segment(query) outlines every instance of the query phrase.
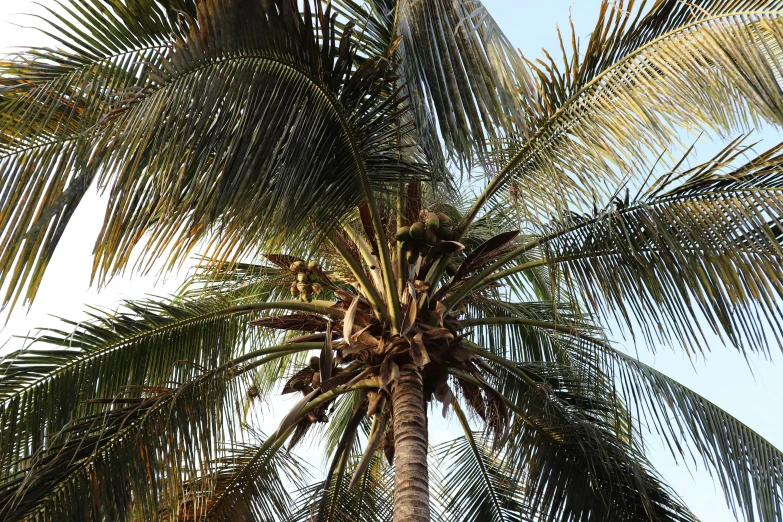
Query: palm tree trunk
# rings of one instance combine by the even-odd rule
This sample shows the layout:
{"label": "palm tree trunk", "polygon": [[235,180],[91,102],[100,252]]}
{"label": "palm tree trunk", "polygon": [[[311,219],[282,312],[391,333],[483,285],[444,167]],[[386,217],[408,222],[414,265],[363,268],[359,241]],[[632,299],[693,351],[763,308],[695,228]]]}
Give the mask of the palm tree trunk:
{"label": "palm tree trunk", "polygon": [[394,522],[430,522],[427,452],[428,439],[426,411],[423,396],[423,383],[422,376],[414,365],[406,365],[401,368],[399,381],[393,391],[392,396],[395,444],[395,463]]}

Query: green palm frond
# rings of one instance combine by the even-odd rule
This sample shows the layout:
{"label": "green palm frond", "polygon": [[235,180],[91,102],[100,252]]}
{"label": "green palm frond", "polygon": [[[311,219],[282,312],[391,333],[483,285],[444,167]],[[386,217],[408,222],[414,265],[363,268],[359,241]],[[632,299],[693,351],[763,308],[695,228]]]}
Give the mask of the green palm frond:
{"label": "green palm frond", "polygon": [[86,415],[92,411],[86,400],[114,396],[128,386],[156,385],[177,379],[188,367],[209,368],[222,364],[244,353],[250,348],[268,344],[269,335],[257,329],[249,329],[246,323],[265,311],[286,305],[263,303],[236,306],[232,301],[218,297],[196,300],[151,300],[125,303],[123,309],[112,312],[94,312],[89,320],[80,323],[64,322],[75,330],[45,330],[28,348],[9,354],[0,361],[0,467],[23,465],[31,457],[30,450],[43,444],[45,435],[58,432],[76,415]]}
{"label": "green palm frond", "polygon": [[594,382],[588,385],[566,367],[555,365],[510,365],[510,367],[494,365],[498,376],[495,385],[515,415],[510,437],[504,446],[508,449],[506,465],[516,470],[518,480],[522,481],[527,512],[535,513],[539,520],[554,521],[619,520],[650,520],[695,521],[693,516],[660,480],[640,452],[629,439],[627,420],[617,415],[616,397],[608,380],[600,387]]}
{"label": "green palm frond", "polygon": [[[110,125],[109,117],[117,109],[118,95],[133,95],[150,67],[160,64],[174,34],[178,33],[177,12],[195,13],[195,4],[189,0],[138,0],[129,4],[115,1],[86,0],[62,4],[65,14],[51,9],[44,31],[65,47],[60,49],[34,48],[0,64],[0,183],[3,187],[0,199],[0,284],[10,281],[2,304],[10,304],[23,296],[29,302],[37,291],[43,272],[73,212],[97,175],[92,147],[93,139]],[[82,28],[78,29],[67,19],[68,13],[81,22]]]}
{"label": "green palm frond", "polygon": [[472,333],[471,340],[495,353],[511,360],[535,362],[559,362],[564,365],[568,359],[561,343],[570,342],[568,338],[559,337],[541,325],[555,324],[570,325],[584,334],[590,331],[579,316],[573,312],[573,308],[564,304],[552,302],[527,302],[517,303],[486,299],[467,308],[467,315],[459,321],[466,333]]}
{"label": "green palm frond", "polygon": [[[617,383],[619,392],[627,408],[615,415],[631,415],[634,439],[641,442],[645,435],[643,429],[649,430],[661,437],[676,458],[687,459],[697,454],[717,479],[726,495],[728,505],[741,511],[749,520],[755,516],[762,520],[778,520],[781,515],[781,504],[778,499],[783,498],[783,453],[747,426],[711,402],[669,377],[605,342],[598,330],[580,325],[555,322],[538,326],[557,335],[558,345],[566,354],[571,367],[585,384],[607,379]],[[514,327],[514,323],[527,327],[524,318],[487,317],[475,320],[477,324],[487,323],[510,344],[522,342],[525,337]],[[518,361],[500,345],[486,345],[494,354]]]}
{"label": "green palm frond", "polygon": [[241,0],[220,3],[220,16],[210,7],[201,10],[187,37],[175,43],[162,67],[151,74],[147,94],[129,104],[106,143],[108,171],[116,171],[106,224],[98,244],[96,264],[100,273],[108,273],[126,264],[124,253],[137,244],[143,231],[151,231],[142,251],[150,259],[169,251],[171,260],[179,259],[205,237],[215,234],[206,248],[219,259],[234,259],[245,253],[259,254],[258,247],[271,240],[291,240],[301,232],[319,233],[336,225],[336,220],[363,198],[365,184],[381,191],[390,182],[413,177],[421,170],[409,161],[408,146],[398,138],[411,130],[398,125],[401,100],[393,83],[396,65],[386,56],[376,56],[354,67],[350,27],[338,35],[318,3],[315,12],[299,14],[293,0],[277,0],[269,5]]}
{"label": "green palm frond", "polygon": [[[537,123],[534,136],[513,139],[487,167],[495,175],[484,194],[486,198],[499,191],[522,207],[526,220],[537,223],[555,211],[561,216],[571,205],[590,206],[594,199],[613,194],[622,183],[638,187],[655,160],[655,151],[670,150],[672,144],[678,144],[682,129],[697,134],[706,130],[724,134],[744,131],[763,122],[783,124],[783,91],[780,86],[783,31],[783,6],[776,0],[704,1],[697,6],[675,0],[661,0],[647,10],[633,2],[615,4],[604,0],[600,18],[585,49],[575,47],[561,70],[557,60],[542,61],[535,67],[546,115]],[[473,210],[477,211],[484,202],[479,200]]]}
{"label": "green palm frond", "polygon": [[738,515],[742,514],[748,520],[776,521],[783,517],[783,452],[750,428],[705,398],[651,367],[605,343],[601,343],[593,348],[601,352],[591,360],[602,360],[608,373],[615,376],[622,385],[623,393],[641,421],[663,438],[674,455],[687,458],[695,453],[700,455],[706,467],[712,469],[725,495],[728,506]]}
{"label": "green palm frond", "polygon": [[[244,471],[254,460],[259,449],[265,442],[264,437],[256,437],[252,443],[234,443],[220,449],[220,453],[206,479],[184,483],[184,498],[177,510],[164,509],[159,512],[157,520],[173,515],[178,522],[202,520],[204,515],[216,500],[226,495],[228,487],[234,483],[234,479]],[[275,452],[265,463],[253,477],[250,483],[252,494],[248,496],[249,504],[237,504],[231,514],[232,520],[261,520],[273,513],[290,512],[290,489],[299,487],[303,480],[304,471],[301,463],[293,454],[286,452]]]}
{"label": "green palm frond", "polygon": [[[376,454],[364,478],[355,489],[348,489],[346,480],[343,488],[331,500],[335,507],[328,522],[390,522],[392,517],[393,474],[391,469],[385,462],[382,454]],[[285,522],[311,522],[317,518],[323,491],[326,486],[325,481],[320,481],[298,490],[295,503],[295,513]],[[358,462],[357,458],[351,457],[347,463],[345,472],[347,476],[351,476]]]}
{"label": "green palm frond", "polygon": [[[7,520],[19,520],[27,516],[50,521],[156,519],[160,505],[177,507],[183,501],[180,481],[198,483],[203,489],[211,477],[202,474],[216,453],[216,443],[229,433],[232,386],[231,368],[223,366],[218,369],[186,379],[185,383],[175,386],[145,386],[131,387],[114,397],[93,400],[94,412],[69,423],[44,446],[38,448],[31,462],[15,474],[4,474],[0,489],[0,514]],[[279,482],[273,485],[272,494],[283,491]]]}
{"label": "green palm frond", "polygon": [[[403,38],[402,50],[407,89],[411,97],[419,132],[425,136],[441,136],[447,152],[469,163],[475,153],[484,153],[486,139],[496,140],[509,133],[527,136],[529,111],[536,111],[537,99],[532,78],[522,59],[479,0],[434,1],[398,0],[398,2],[376,2],[392,8],[396,30]],[[518,102],[521,94],[524,103]]]}
{"label": "green palm frond", "polygon": [[780,341],[781,316],[778,301],[783,291],[779,261],[783,249],[780,244],[783,209],[781,202],[781,147],[777,146],[738,168],[729,168],[731,161],[744,152],[745,148],[729,148],[713,160],[678,174],[673,173],[635,200],[617,198],[607,207],[590,215],[575,215],[546,227],[540,243],[551,266],[556,268],[594,310],[613,309],[630,328],[639,322],[647,336],[658,336],[666,340],[675,339],[685,346],[700,346],[703,338],[699,318],[705,316],[707,327],[741,350],[768,351],[771,340]]}
{"label": "green palm frond", "polygon": [[[88,142],[90,172],[102,172],[100,185],[111,186],[106,220],[96,247],[95,274],[100,280],[130,263],[129,252],[145,238],[138,267],[168,252],[169,266],[207,237],[207,249],[221,259],[235,259],[269,241],[311,236],[336,225],[336,219],[361,200],[367,189],[383,190],[391,182],[423,176],[406,137],[412,128],[398,117],[405,111],[396,81],[396,64],[387,56],[375,56],[356,65],[350,25],[339,35],[318,3],[300,15],[293,0],[277,0],[270,4],[235,0],[214,5],[217,0],[208,0],[182,31],[171,31],[164,54],[136,77],[135,89],[112,93],[116,98],[107,125]],[[38,255],[27,256],[15,274],[40,261]],[[8,255],[15,256],[21,246],[9,243]],[[8,280],[15,288],[22,280],[18,274]],[[30,227],[25,224],[11,227],[11,233]]]}
{"label": "green palm frond", "polygon": [[444,478],[440,486],[448,497],[443,510],[442,520],[480,520],[484,522],[522,522],[534,519],[527,513],[517,472],[506,467],[502,454],[492,447],[492,442],[479,433],[472,433],[464,414],[457,404],[455,408],[466,435],[448,443],[441,444],[433,450],[438,458],[443,462]]}

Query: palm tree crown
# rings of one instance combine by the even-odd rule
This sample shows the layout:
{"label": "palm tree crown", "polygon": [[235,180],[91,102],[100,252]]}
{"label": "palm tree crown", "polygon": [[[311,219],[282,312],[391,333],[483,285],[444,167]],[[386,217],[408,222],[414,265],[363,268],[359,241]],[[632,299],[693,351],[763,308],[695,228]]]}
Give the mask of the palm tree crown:
{"label": "palm tree crown", "polygon": [[[677,457],[700,459],[718,481],[739,519],[783,522],[783,453],[711,402],[616,347],[600,327],[609,318],[648,339],[702,351],[711,332],[743,353],[770,354],[783,332],[780,299],[783,288],[783,144],[758,154],[740,135],[761,122],[783,126],[783,2],[778,0],[604,1],[590,39],[561,38],[562,57],[530,61],[516,52],[478,0],[62,0],[44,23],[59,47],[29,49],[0,64],[0,278],[7,308],[31,302],[68,221],[87,191],[97,187],[109,205],[95,249],[93,276],[99,284],[131,267],[146,271],[160,258],[170,270],[198,251],[199,267],[175,296],[126,302],[118,311],[94,310],[88,320],[42,331],[29,347],[0,359],[0,517],[5,520],[509,521],[696,521],[646,459],[643,436],[656,433]],[[679,138],[683,129],[737,137],[710,161],[685,168]],[[428,448],[429,405],[458,420],[464,436],[444,445]],[[319,441],[330,464],[315,484],[290,450],[307,438]],[[282,394],[296,398],[273,434],[260,433],[258,402]],[[465,188],[479,188],[478,197],[464,197]]]}

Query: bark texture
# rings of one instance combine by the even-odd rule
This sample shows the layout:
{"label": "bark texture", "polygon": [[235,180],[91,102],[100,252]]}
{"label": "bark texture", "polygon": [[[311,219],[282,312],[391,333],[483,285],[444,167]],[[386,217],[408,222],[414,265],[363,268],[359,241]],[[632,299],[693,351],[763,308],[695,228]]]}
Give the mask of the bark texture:
{"label": "bark texture", "polygon": [[427,460],[427,447],[428,441],[426,411],[423,396],[423,381],[421,375],[414,365],[406,365],[401,368],[399,381],[393,391],[392,396],[395,442],[395,481],[393,522],[430,522],[428,473]]}

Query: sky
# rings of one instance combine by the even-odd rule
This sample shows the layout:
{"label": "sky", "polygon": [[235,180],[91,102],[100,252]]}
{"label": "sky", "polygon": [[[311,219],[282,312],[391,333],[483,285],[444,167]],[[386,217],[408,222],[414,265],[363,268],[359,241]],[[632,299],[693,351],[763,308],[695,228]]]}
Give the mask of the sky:
{"label": "sky", "polygon": [[[185,271],[164,276],[129,274],[112,282],[100,292],[90,286],[91,251],[100,226],[104,210],[101,198],[93,194],[89,196],[74,216],[48,271],[36,302],[29,311],[17,310],[0,333],[1,353],[20,344],[12,336],[26,333],[36,327],[56,324],[55,316],[79,319],[86,305],[112,306],[123,298],[138,298],[148,294],[162,295],[175,290]],[[687,385],[748,425],[777,446],[783,448],[783,419],[779,402],[783,397],[783,374],[780,367],[783,358],[778,350],[771,361],[755,358],[745,359],[733,350],[724,347],[716,340],[709,345],[710,353],[697,360],[688,359],[682,349],[676,346],[656,346],[654,352],[649,347],[627,340],[624,345],[629,353],[638,353],[642,360]],[[558,49],[556,26],[567,28],[571,16],[576,27],[576,35],[585,39],[593,28],[600,0],[485,0],[484,3],[514,45],[522,50],[529,59],[541,56],[541,47],[554,51]],[[688,468],[676,466],[662,445],[653,443],[651,457],[660,472],[702,522],[728,522],[735,520],[725,503],[721,492],[701,466]],[[30,25],[33,20],[15,14],[41,11],[26,0],[0,0],[0,53],[10,52],[12,47],[41,44],[42,36],[17,25]],[[433,443],[459,436],[459,426],[438,420],[431,423],[431,439]],[[765,147],[780,142],[778,132],[760,128],[754,139],[762,139]],[[38,0],[45,5],[54,5],[53,0]],[[702,154],[706,158],[712,149],[706,147]]]}

